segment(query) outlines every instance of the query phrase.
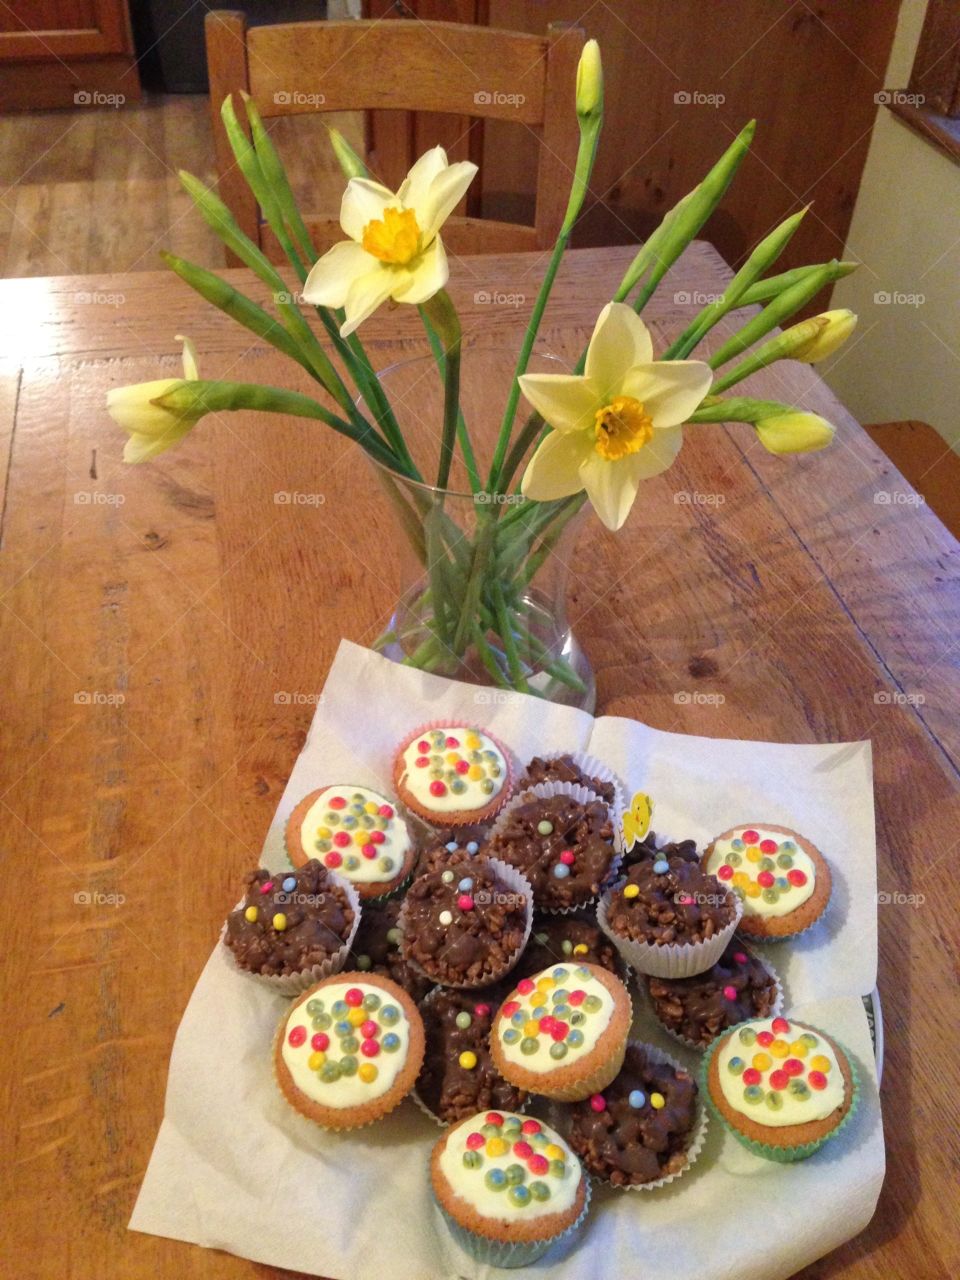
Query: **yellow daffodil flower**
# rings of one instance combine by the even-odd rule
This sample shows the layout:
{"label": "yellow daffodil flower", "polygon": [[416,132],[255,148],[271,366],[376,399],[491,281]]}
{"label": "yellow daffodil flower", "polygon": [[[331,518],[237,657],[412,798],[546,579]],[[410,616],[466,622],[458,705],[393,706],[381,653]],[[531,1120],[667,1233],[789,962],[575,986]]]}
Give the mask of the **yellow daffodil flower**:
{"label": "yellow daffodil flower", "polygon": [[823,313],[794,327],[798,332],[803,330],[805,322],[814,327],[811,336],[800,342],[788,354],[796,360],[812,363],[822,360],[836,351],[847,339],[857,325],[857,315],[848,309],[838,309]]}
{"label": "yellow daffodil flower", "polygon": [[350,239],[333,246],[311,269],[303,290],[304,299],[311,304],[346,309],[341,334],[347,337],[388,298],[410,304],[423,304],[445,286],[450,272],[439,232],[478,170],[471,162],[448,163],[444,148],[437,146],[423,155],[414,165],[396,194],[368,178],[351,178],[343,197],[339,224]]}
{"label": "yellow daffodil flower", "polygon": [[522,493],[533,500],[546,501],[561,498],[585,489],[602,522],[613,531],[622,526],[635,499],[640,482],[669,468],[682,445],[682,424],[694,412],[710,389],[713,371],[701,361],[654,361],[651,337],[644,323],[627,304],[609,303],[601,312],[590,341],[583,375],[525,374],[520,379],[522,393],[553,429],[533,455],[522,479]]}
{"label": "yellow daffodil flower", "polygon": [[755,427],[760,441],[769,452],[776,454],[786,454],[816,451],[831,445],[835,432],[835,427],[820,416],[809,412],[796,411],[772,416],[756,422]]}
{"label": "yellow daffodil flower", "polygon": [[115,421],[131,435],[124,448],[124,461],[131,463],[141,462],[168,449],[186,435],[204,414],[205,409],[175,410],[158,403],[162,398],[190,381],[199,379],[194,343],[187,337],[176,334],[176,340],[183,343],[183,378],[168,378],[112,389],[107,393],[107,409]]}

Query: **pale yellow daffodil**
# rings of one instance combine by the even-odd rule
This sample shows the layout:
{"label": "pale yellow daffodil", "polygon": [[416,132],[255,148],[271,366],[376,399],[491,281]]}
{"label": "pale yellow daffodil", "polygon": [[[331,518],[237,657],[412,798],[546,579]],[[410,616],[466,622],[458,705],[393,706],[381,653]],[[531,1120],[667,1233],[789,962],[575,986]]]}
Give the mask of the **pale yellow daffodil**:
{"label": "pale yellow daffodil", "polygon": [[346,309],[341,334],[346,337],[388,298],[410,304],[423,304],[445,286],[449,273],[445,251],[438,232],[462,197],[478,168],[468,161],[449,164],[444,149],[438,146],[424,154],[413,166],[397,193],[368,178],[351,178],[343,197],[339,224],[350,239],[333,246],[312,268],[303,289],[303,298],[311,304]]}
{"label": "pale yellow daffodil", "polygon": [[817,414],[798,410],[764,418],[755,423],[755,429],[762,444],[770,453],[785,454],[817,451],[830,445],[835,434],[835,427]]}
{"label": "pale yellow daffodil", "polygon": [[205,413],[205,409],[185,411],[168,408],[158,402],[169,393],[198,378],[196,352],[193,342],[183,335],[176,335],[176,340],[183,343],[183,378],[168,378],[111,389],[107,395],[107,409],[115,421],[131,435],[124,448],[124,461],[132,463],[141,462],[168,449],[186,435]]}
{"label": "pale yellow daffodil", "polygon": [[601,312],[590,341],[583,375],[525,374],[519,379],[524,396],[553,429],[536,450],[523,476],[522,493],[533,500],[546,501],[562,498],[585,489],[602,522],[613,531],[625,522],[641,481],[669,468],[682,445],[682,424],[694,412],[709,391],[713,374],[708,365],[699,361],[654,361],[651,337],[644,323],[628,304],[610,303]]}

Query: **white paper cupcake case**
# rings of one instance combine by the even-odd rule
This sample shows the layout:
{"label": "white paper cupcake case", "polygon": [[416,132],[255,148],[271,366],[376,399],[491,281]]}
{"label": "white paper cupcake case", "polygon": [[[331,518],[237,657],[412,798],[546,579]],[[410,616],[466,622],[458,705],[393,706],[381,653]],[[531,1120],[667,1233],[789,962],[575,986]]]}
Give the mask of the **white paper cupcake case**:
{"label": "white paper cupcake case", "polygon": [[[527,879],[513,866],[494,857],[479,853],[476,858],[450,868],[456,877],[470,875],[470,868],[478,861],[486,862],[501,881],[515,894],[523,894],[527,903],[525,927],[522,941],[507,967],[501,973],[486,976],[481,980],[456,983],[448,981],[441,982],[439,978],[423,969],[411,958],[404,954],[404,958],[412,969],[428,980],[443,987],[461,990],[475,990],[494,984],[507,976],[518,962],[529,941],[533,920],[533,891]],[[403,933],[406,925],[407,905],[409,899],[405,898],[397,920],[397,926]]]}
{"label": "white paper cupcake case", "polygon": [[[327,960],[302,971],[286,975],[271,975],[259,974],[245,969],[237,963],[232,951],[225,943],[227,925],[225,921],[220,934],[220,945],[232,968],[238,973],[257,982],[280,995],[295,996],[325,978],[339,972],[345,967],[359,926],[361,911],[359,895],[352,884],[337,877],[337,887],[344,891],[354,914],[353,924],[344,945]],[[245,899],[241,899],[235,910],[242,908]]]}
{"label": "white paper cupcake case", "polygon": [[735,912],[733,920],[713,938],[697,943],[658,945],[638,942],[621,936],[612,929],[607,917],[613,895],[621,890],[626,881],[622,879],[610,886],[601,898],[597,910],[597,921],[600,927],[617,948],[624,960],[638,973],[664,978],[682,978],[696,975],[711,967],[719,958],[735,932],[743,912],[743,904],[734,893]]}
{"label": "white paper cupcake case", "polygon": [[[610,784],[614,789],[614,799],[610,807],[614,811],[615,827],[615,846],[618,852],[623,852],[623,843],[622,820],[626,806],[624,785],[618,775],[604,763],[595,757],[584,752],[568,752],[557,751],[546,754],[541,758],[548,762],[562,755],[568,755],[586,777]],[[517,789],[529,790],[537,784],[524,785],[518,781]],[[582,785],[595,794],[587,782]]]}
{"label": "white paper cupcake case", "polygon": [[462,1249],[477,1261],[504,1268],[516,1268],[528,1266],[548,1252],[552,1247],[581,1228],[588,1212],[591,1198],[591,1180],[583,1170],[585,1192],[584,1207],[575,1222],[557,1235],[544,1241],[522,1242],[496,1241],[480,1235],[461,1225],[438,1203],[438,1207],[452,1234]]}
{"label": "white paper cupcake case", "polygon": [[[585,804],[595,800],[605,803],[595,792],[580,784],[553,782],[545,782],[526,787],[509,801],[500,812],[490,832],[490,841],[501,832],[511,811],[531,798],[546,799],[559,795],[569,796],[579,803]],[[608,806],[614,831],[614,855],[601,886],[601,890],[615,879],[619,871],[622,855],[620,835],[620,821],[613,806]],[[548,915],[566,915],[589,907],[597,900],[595,895],[567,907],[551,908],[538,903],[536,908],[542,913]]]}
{"label": "white paper cupcake case", "polygon": [[[654,1019],[663,1031],[673,1039],[696,1053],[704,1053],[710,1045],[699,1045],[670,1029],[657,1015],[653,1001],[648,991],[646,982],[638,979],[637,986],[642,989],[642,997]],[[773,1006],[765,1016],[771,1018],[777,1017],[782,1012],[784,997],[781,979],[765,957],[758,954],[747,944],[743,949],[760,963],[776,984],[776,992]]]}
{"label": "white paper cupcake case", "polygon": [[[619,1185],[592,1173],[588,1175],[597,1183],[619,1191],[643,1192],[658,1189],[675,1181],[688,1171],[696,1161],[705,1143],[709,1120],[709,1112],[699,1087],[696,1072],[690,1070],[670,1055],[656,1046],[632,1039],[628,1044],[628,1050],[632,1047],[641,1048],[651,1060],[659,1064],[666,1064],[689,1075],[698,1086],[697,1099],[695,1105],[696,1117],[686,1152],[687,1160],[683,1167],[671,1174],[645,1183]],[[569,1123],[564,1115],[557,1109],[556,1114],[551,1113],[550,1124],[561,1132],[569,1143],[568,1137]]]}

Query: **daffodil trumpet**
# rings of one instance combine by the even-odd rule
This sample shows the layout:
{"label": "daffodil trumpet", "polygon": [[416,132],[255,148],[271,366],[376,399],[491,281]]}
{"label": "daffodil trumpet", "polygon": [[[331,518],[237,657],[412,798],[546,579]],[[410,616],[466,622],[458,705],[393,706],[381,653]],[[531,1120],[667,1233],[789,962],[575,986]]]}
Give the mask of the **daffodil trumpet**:
{"label": "daffodil trumpet", "polygon": [[857,317],[851,310],[839,309],[811,317],[792,326],[761,346],[743,361],[714,382],[712,391],[716,394],[728,389],[758,371],[781,359],[791,359],[814,364],[834,353],[848,338],[856,326]]}

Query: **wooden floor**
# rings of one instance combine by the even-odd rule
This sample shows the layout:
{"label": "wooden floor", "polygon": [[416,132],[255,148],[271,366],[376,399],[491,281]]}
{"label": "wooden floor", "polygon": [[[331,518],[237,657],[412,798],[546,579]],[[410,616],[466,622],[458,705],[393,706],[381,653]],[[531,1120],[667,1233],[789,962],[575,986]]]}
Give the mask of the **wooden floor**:
{"label": "wooden floor", "polygon": [[[13,114],[0,117],[0,277],[18,277],[145,270],[157,268],[162,247],[210,268],[225,265],[220,242],[197,215],[176,174],[183,167],[210,184],[215,179],[207,96],[154,95],[141,105]],[[331,213],[338,211],[343,181],[329,147],[325,122],[341,127],[356,148],[361,148],[362,116],[333,114],[291,117],[268,122],[305,209]]]}

